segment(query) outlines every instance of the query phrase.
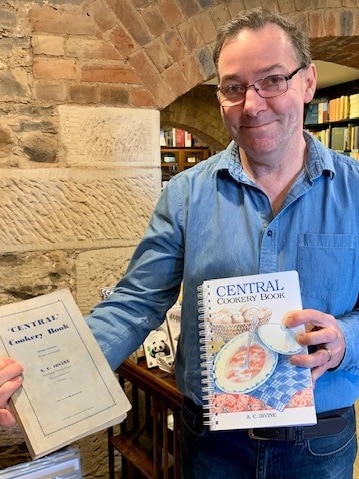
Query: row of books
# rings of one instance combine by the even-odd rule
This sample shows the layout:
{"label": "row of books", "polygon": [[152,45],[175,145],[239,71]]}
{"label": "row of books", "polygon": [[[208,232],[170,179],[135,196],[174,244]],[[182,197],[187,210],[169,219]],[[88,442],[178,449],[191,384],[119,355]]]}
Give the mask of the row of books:
{"label": "row of books", "polygon": [[318,131],[312,131],[311,133],[315,136],[326,146],[338,151],[358,151],[359,147],[359,125],[349,124],[345,126],[334,126],[330,128],[326,128]]}
{"label": "row of books", "polygon": [[359,116],[359,94],[355,94],[351,95],[343,95],[337,98],[330,99],[324,98],[315,98],[308,106],[305,119],[305,123],[306,125],[337,121],[358,118]]}
{"label": "row of books", "polygon": [[160,146],[175,147],[192,147],[193,141],[192,134],[188,131],[177,128],[173,128],[168,130],[160,130]]}

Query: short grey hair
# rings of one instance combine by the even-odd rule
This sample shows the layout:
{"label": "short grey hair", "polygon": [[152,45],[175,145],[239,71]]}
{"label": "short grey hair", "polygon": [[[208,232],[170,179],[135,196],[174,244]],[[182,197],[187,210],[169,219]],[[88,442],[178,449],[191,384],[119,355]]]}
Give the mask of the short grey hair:
{"label": "short grey hair", "polygon": [[296,25],[277,13],[260,8],[256,8],[235,16],[229,23],[222,27],[218,33],[215,46],[213,53],[213,60],[218,72],[218,62],[221,50],[226,40],[237,35],[242,29],[247,28],[253,30],[258,30],[269,24],[274,24],[282,28],[287,35],[293,46],[297,60],[303,65],[309,66],[312,61],[310,49],[310,44],[308,36],[305,32],[299,29]]}

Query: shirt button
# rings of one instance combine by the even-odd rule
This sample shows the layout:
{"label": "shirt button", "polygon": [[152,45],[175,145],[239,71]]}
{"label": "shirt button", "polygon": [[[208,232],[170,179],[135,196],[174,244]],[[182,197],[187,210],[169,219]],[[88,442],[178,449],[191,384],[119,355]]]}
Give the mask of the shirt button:
{"label": "shirt button", "polygon": [[268,230],[267,232],[267,236],[270,237],[272,237],[273,233],[273,231],[272,230]]}

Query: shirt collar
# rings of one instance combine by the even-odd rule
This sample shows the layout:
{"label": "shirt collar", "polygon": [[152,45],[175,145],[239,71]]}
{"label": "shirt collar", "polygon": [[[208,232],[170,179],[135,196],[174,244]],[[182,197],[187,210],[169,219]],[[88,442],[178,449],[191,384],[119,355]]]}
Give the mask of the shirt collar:
{"label": "shirt collar", "polygon": [[[306,165],[306,170],[309,180],[312,181],[326,173],[333,179],[335,174],[335,170],[331,150],[325,147],[322,143],[307,132],[303,132],[307,147],[308,153]],[[215,168],[216,172],[223,170],[227,170],[232,177],[238,181],[244,182],[248,183],[248,179],[243,170],[241,163],[237,144],[233,141],[231,141],[226,149],[222,152]]]}

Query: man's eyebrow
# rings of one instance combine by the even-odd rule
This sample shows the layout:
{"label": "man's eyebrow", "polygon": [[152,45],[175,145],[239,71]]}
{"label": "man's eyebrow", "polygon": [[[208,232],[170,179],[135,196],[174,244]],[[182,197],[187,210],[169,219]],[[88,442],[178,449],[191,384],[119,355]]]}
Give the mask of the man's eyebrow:
{"label": "man's eyebrow", "polygon": [[[271,65],[267,67],[265,67],[259,70],[258,71],[256,75],[257,76],[257,80],[261,79],[268,75],[274,74],[272,70],[281,69],[285,69],[284,65],[279,63],[276,63]],[[234,80],[238,83],[244,84],[246,82],[241,81],[240,75],[238,74],[227,74],[229,75],[224,75],[221,79],[220,83],[224,81],[229,81]]]}

